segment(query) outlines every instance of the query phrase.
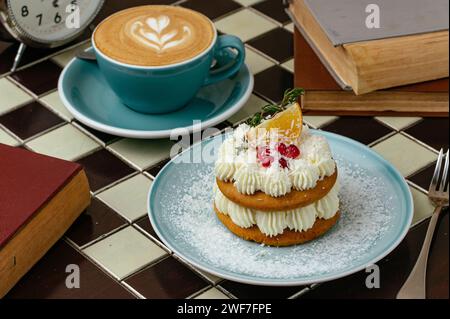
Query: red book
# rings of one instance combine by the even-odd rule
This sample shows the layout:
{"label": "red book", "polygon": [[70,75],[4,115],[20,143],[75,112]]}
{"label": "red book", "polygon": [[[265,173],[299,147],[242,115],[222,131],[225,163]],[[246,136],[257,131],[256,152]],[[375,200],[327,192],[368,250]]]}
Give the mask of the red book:
{"label": "red book", "polygon": [[0,297],[6,293],[48,250],[64,233],[73,222],[89,204],[90,198],[89,187],[86,176],[80,165],[75,163],[65,161],[34,153],[29,151],[0,144]]}

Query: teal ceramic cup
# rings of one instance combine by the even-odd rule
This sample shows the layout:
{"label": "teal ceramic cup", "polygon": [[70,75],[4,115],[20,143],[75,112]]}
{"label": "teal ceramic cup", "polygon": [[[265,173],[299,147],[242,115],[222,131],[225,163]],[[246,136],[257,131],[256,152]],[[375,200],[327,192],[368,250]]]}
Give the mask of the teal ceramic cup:
{"label": "teal ceramic cup", "polygon": [[218,36],[216,31],[216,36],[208,48],[193,58],[179,63],[156,67],[148,66],[139,66],[122,63],[107,56],[98,49],[92,36],[93,47],[96,54],[98,65],[106,80],[117,96],[126,106],[138,112],[150,114],[159,114],[173,112],[188,104],[202,87],[219,82],[231,77],[239,71],[245,60],[245,46],[238,37],[230,35]]}

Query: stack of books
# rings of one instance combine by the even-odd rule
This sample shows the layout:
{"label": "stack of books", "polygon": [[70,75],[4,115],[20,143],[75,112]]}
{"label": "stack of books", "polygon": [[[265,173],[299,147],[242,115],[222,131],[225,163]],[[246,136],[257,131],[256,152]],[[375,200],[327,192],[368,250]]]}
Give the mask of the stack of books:
{"label": "stack of books", "polygon": [[404,115],[427,116],[448,116],[449,37],[448,28],[448,0],[435,0],[431,1],[417,0],[379,0],[374,8],[373,1],[357,0],[290,0],[288,4],[288,12],[295,23],[295,85],[308,90],[303,100],[303,106],[306,112],[317,114],[356,115]]}

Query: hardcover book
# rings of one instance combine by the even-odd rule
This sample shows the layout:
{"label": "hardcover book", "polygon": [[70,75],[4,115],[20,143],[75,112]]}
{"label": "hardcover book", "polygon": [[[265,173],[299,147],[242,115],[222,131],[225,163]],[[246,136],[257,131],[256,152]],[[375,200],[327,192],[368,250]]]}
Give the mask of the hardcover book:
{"label": "hardcover book", "polygon": [[73,163],[37,154],[29,151],[0,144],[0,298],[6,294],[17,282],[53,245],[65,232],[75,220],[90,203],[90,195],[88,182],[85,174],[80,165]]}

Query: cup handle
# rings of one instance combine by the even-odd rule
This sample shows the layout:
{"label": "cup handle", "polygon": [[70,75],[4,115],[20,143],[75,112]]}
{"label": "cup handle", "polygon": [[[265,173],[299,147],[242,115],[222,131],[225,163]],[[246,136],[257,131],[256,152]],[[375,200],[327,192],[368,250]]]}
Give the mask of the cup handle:
{"label": "cup handle", "polygon": [[[218,37],[217,43],[215,47],[214,57],[220,66],[217,70],[212,70],[209,75],[205,81],[204,85],[208,85],[216,83],[224,80],[231,77],[240,70],[245,60],[245,48],[243,43],[238,37],[231,35],[223,35]],[[234,49],[239,53],[236,55],[231,53],[229,47]]]}

